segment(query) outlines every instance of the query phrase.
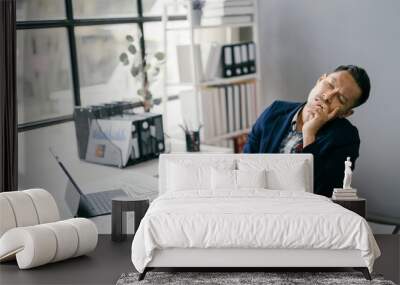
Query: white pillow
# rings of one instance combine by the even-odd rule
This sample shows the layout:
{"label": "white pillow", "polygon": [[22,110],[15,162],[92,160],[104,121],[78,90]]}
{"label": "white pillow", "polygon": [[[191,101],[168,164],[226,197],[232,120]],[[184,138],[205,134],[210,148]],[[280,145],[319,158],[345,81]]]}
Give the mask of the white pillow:
{"label": "white pillow", "polygon": [[189,167],[185,165],[176,163],[169,163],[168,175],[168,189],[171,191],[182,191],[194,189],[210,189],[210,179],[210,172],[211,168],[204,166],[191,166]]}
{"label": "white pillow", "polygon": [[212,168],[211,173],[211,187],[213,190],[224,189],[235,190],[236,188],[236,170],[224,169],[218,169]]}
{"label": "white pillow", "polygon": [[263,170],[236,170],[236,174],[237,188],[267,188],[267,172],[264,168]]}
{"label": "white pillow", "polygon": [[266,174],[267,188],[273,190],[307,191],[307,189],[311,189],[308,184],[313,183],[308,179],[310,170],[306,161],[296,161],[284,159],[263,159],[246,158],[237,160],[237,163],[239,170],[256,171],[254,170],[266,169]]}
{"label": "white pillow", "polygon": [[211,190],[211,168],[222,169],[235,169],[235,160],[223,158],[203,158],[201,154],[196,157],[170,159],[165,166],[166,168],[165,190],[168,191],[201,190]]}
{"label": "white pillow", "polygon": [[221,169],[217,169],[213,168],[211,172],[212,190],[228,190],[237,190],[243,188],[266,188],[267,185],[266,180],[266,170],[237,170]]}
{"label": "white pillow", "polygon": [[290,168],[278,169],[271,169],[267,171],[267,181],[268,181],[267,185],[268,189],[279,190],[301,191],[305,192],[307,188],[307,178],[305,174],[304,176],[304,171],[305,163],[299,163]]}

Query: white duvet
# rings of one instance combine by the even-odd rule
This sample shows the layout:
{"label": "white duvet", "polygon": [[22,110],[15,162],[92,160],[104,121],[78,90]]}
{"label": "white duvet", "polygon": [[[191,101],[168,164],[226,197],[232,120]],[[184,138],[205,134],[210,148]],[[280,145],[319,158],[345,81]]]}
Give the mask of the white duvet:
{"label": "white duvet", "polygon": [[142,221],[134,238],[132,246],[132,262],[140,273],[152,259],[154,249],[177,248],[278,248],[325,249],[359,249],[367,267],[372,272],[374,260],[380,255],[380,251],[365,219],[322,196],[304,192],[288,191],[274,191],[262,189],[250,189],[238,191],[211,193],[195,191],[187,191],[167,193],[154,200]]}

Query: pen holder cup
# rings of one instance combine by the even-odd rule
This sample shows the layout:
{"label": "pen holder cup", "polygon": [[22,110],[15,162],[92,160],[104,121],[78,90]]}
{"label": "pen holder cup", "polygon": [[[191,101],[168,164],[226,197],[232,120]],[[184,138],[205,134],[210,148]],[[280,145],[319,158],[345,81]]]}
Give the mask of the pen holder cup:
{"label": "pen holder cup", "polygon": [[186,148],[187,152],[199,152],[200,150],[200,132],[198,131],[193,131],[185,133],[186,143]]}

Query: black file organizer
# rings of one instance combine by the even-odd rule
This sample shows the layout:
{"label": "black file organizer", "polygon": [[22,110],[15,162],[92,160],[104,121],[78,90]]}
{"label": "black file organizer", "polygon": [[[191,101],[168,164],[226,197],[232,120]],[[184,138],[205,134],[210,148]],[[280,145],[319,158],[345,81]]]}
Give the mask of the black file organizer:
{"label": "black file organizer", "polygon": [[76,134],[77,138],[78,150],[78,154],[80,159],[85,159],[89,137],[91,121],[94,119],[101,119],[116,115],[122,115],[124,111],[134,108],[135,104],[131,102],[123,101],[118,101],[107,104],[96,105],[85,107],[75,107],[74,112],[74,118]]}
{"label": "black file organizer", "polygon": [[127,163],[127,165],[132,165],[142,161],[144,161],[141,149],[140,139],[141,135],[140,128],[140,119],[139,115],[132,112],[127,113],[129,114],[124,114],[108,118],[108,119],[113,120],[124,120],[131,121],[132,123],[131,135],[132,145],[131,155]]}
{"label": "black file organizer", "polygon": [[[139,156],[132,157],[132,154],[128,161],[127,165],[133,165],[140,162],[145,161],[156,158],[165,151],[164,133],[163,129],[162,116],[161,114],[156,114],[148,112],[142,113],[135,113],[131,111],[123,114],[122,116],[112,117],[109,119],[123,119],[132,121],[132,139],[136,138],[138,143],[138,150]],[[137,153],[135,148],[133,151]]]}
{"label": "black file organizer", "polygon": [[[140,128],[140,145],[142,146],[143,156],[146,158],[151,158],[158,157],[160,153],[165,152],[164,136],[162,120],[162,115],[158,114],[148,113],[143,113],[139,114],[143,119]],[[147,125],[147,128],[144,127]]]}
{"label": "black file organizer", "polygon": [[91,120],[96,118],[96,115],[91,108],[85,108],[75,107],[74,114],[75,129],[76,133],[77,141],[78,154],[80,159],[85,159],[89,137]]}
{"label": "black file organizer", "polygon": [[122,102],[123,101],[87,107],[76,107],[74,113],[74,118],[78,149],[78,154],[80,159],[85,160],[87,151],[92,120],[98,119],[123,120],[128,120],[132,121],[132,150],[131,155],[126,165],[133,165],[151,159],[156,158],[165,151],[164,132],[163,130],[162,115],[147,112],[141,113],[135,113],[133,110],[134,107],[138,107],[136,103]]}

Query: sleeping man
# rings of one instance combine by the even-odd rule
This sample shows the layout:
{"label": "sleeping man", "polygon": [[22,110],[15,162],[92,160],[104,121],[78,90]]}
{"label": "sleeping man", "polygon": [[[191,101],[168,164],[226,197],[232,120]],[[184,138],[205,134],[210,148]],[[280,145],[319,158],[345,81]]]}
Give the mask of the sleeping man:
{"label": "sleeping man", "polygon": [[357,128],[345,118],[354,113],[353,108],[360,106],[368,100],[370,89],[370,81],[368,75],[364,69],[353,65],[338,66],[332,73],[322,75],[310,92],[306,103],[299,103],[276,101],[265,110],[257,120],[248,136],[248,140],[244,148],[244,153],[312,153],[314,158],[314,193],[331,197],[334,186],[341,189],[344,175],[344,161],[350,156],[354,170],[355,161],[359,154],[360,139]]}

